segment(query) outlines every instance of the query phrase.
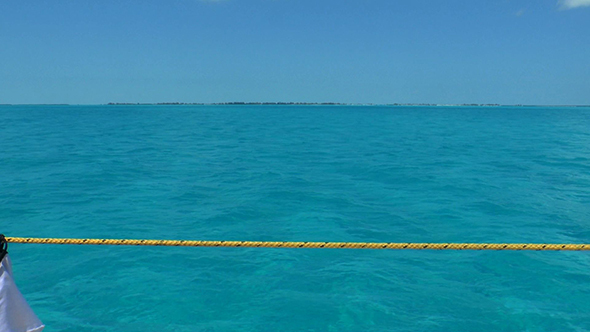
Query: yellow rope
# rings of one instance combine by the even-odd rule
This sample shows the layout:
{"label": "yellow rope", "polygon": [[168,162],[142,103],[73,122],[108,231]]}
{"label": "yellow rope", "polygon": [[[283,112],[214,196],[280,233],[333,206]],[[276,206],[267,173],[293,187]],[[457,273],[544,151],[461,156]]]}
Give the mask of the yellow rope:
{"label": "yellow rope", "polygon": [[9,243],[61,244],[94,245],[119,245],[142,246],[176,246],[199,247],[253,247],[276,248],[320,248],[343,249],[404,249],[427,250],[523,250],[546,251],[590,251],[590,244],[542,244],[520,243],[373,243],[339,242],[285,242],[251,241],[201,241],[179,240],[143,240],[121,239],[83,239],[61,238],[37,238],[5,237]]}

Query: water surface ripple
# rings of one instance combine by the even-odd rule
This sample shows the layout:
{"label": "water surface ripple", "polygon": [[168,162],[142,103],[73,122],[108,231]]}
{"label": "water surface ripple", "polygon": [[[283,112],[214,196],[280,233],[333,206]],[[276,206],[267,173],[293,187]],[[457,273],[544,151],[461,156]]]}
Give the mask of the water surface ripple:
{"label": "water surface ripple", "polygon": [[[517,242],[590,243],[590,108],[348,107],[238,106],[0,106],[0,231],[9,236],[294,241],[467,242]],[[211,248],[91,247],[12,244],[10,249],[18,285],[49,331],[549,331],[590,331],[590,255],[577,252],[482,252]]]}

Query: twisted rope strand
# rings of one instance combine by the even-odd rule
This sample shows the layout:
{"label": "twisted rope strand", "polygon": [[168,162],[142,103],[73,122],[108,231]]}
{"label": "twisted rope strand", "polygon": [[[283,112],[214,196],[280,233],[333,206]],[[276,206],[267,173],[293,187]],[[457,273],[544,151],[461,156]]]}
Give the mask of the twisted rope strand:
{"label": "twisted rope strand", "polygon": [[538,251],[590,251],[590,244],[544,244],[522,243],[391,243],[337,242],[281,242],[259,241],[203,241],[181,240],[144,240],[122,239],[85,239],[63,238],[41,238],[5,237],[9,243],[55,244],[98,245],[152,246],[174,246],[197,247],[245,247],[268,248],[312,248],[335,249],[386,249],[439,250],[515,250]]}

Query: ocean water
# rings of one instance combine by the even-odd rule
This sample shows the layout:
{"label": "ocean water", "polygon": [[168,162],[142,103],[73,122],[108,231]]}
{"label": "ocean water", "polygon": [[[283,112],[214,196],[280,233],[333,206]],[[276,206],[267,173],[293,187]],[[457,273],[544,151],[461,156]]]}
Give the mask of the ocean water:
{"label": "ocean water", "polygon": [[[201,106],[0,106],[0,231],[8,236],[218,240],[429,242],[515,242],[590,243],[590,108],[492,107]],[[587,252],[409,251],[309,249],[114,247],[11,244],[9,249],[18,286],[49,331],[539,331],[590,331],[590,256]]]}

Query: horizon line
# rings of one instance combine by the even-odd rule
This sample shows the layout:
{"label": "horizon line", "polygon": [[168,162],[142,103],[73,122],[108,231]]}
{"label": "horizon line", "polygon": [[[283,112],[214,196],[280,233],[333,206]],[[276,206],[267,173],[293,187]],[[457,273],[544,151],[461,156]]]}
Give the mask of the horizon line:
{"label": "horizon line", "polygon": [[486,103],[353,103],[331,102],[249,102],[213,102],[209,103],[199,102],[156,102],[152,103],[132,102],[113,102],[93,104],[59,103],[0,103],[0,106],[192,106],[271,106],[363,106],[416,106],[439,107],[590,107],[590,104],[508,104]]}

